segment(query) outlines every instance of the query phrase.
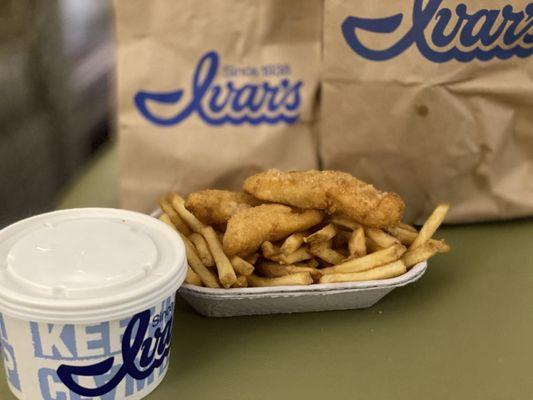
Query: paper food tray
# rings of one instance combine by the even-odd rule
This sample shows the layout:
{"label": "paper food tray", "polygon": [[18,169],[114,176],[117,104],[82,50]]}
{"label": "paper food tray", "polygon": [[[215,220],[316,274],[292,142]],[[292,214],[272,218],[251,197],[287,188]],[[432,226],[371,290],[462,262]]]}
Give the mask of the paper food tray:
{"label": "paper food tray", "polygon": [[427,267],[427,262],[423,262],[416,265],[403,275],[391,279],[371,281],[328,284],[318,284],[306,286],[283,286],[266,288],[262,287],[226,289],[215,289],[185,284],[179,289],[180,295],[197,311],[201,314],[210,317],[221,317],[253,315],[355,309],[366,308],[372,306],[395,288],[404,286],[417,280],[423,275]]}
{"label": "paper food tray", "polygon": [[[395,288],[404,286],[417,280],[423,275],[427,267],[427,262],[423,262],[416,265],[404,274],[391,279],[357,282],[318,284],[303,286],[255,287],[245,288],[234,288],[226,289],[201,287],[184,283],[178,292],[196,311],[205,316],[212,317],[223,317],[253,315],[308,312],[367,308],[373,305]],[[162,212],[157,209],[151,216],[158,217]]]}

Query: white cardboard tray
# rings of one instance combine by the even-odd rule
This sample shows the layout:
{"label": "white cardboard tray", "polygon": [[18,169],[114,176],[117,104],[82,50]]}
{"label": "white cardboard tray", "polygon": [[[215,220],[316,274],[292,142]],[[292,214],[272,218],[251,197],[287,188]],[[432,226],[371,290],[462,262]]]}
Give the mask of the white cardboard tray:
{"label": "white cardboard tray", "polygon": [[[204,316],[213,317],[221,317],[308,312],[367,308],[373,305],[395,288],[407,285],[419,279],[427,269],[427,262],[423,262],[416,265],[403,275],[389,279],[358,282],[319,284],[304,286],[254,287],[246,288],[234,288],[226,289],[201,287],[184,283],[179,290],[180,295],[197,311]],[[150,214],[155,217],[159,216],[161,212],[159,209]]]}
{"label": "white cardboard tray", "polygon": [[182,297],[197,311],[201,314],[210,317],[222,317],[320,311],[367,308],[373,305],[395,288],[407,285],[419,279],[427,269],[427,262],[423,262],[416,265],[403,275],[391,279],[357,282],[326,284],[317,284],[306,286],[283,286],[266,288],[262,287],[225,289],[216,289],[183,284],[179,290]]}

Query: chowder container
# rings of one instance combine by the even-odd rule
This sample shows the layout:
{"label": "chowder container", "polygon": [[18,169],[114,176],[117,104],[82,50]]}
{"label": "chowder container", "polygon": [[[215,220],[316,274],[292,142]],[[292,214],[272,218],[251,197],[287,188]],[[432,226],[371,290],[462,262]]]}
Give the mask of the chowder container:
{"label": "chowder container", "polygon": [[36,216],[16,223],[0,231],[0,340],[9,387],[17,398],[26,400],[103,398],[138,400],[154,390],[165,376],[168,366],[175,293],[183,281],[187,270],[183,243],[177,234],[163,223],[144,214],[114,209],[88,208],[59,211]]}

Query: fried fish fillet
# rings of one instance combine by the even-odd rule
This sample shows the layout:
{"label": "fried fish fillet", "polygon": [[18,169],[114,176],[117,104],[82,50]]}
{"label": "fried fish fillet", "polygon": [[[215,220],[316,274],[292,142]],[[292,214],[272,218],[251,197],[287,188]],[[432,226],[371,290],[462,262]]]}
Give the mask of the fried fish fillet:
{"label": "fried fish fillet", "polygon": [[226,254],[230,256],[235,254],[245,256],[254,252],[266,241],[273,241],[282,239],[295,232],[302,231],[307,229],[321,222],[324,216],[323,212],[316,210],[307,210],[299,211],[287,206],[279,204],[265,204],[258,206],[242,210],[232,216],[227,223],[227,228],[223,238],[223,248]]}
{"label": "fried fish fillet", "polygon": [[185,206],[190,211],[200,220],[204,223],[209,225],[216,224],[223,224],[227,222],[233,214],[244,209],[261,204],[262,202],[246,193],[221,190],[208,189],[192,193],[188,196]]}
{"label": "fried fish fillet", "polygon": [[371,185],[359,180],[347,173],[336,171],[320,171],[314,170],[289,172],[285,173],[277,170],[268,170],[245,179],[244,186],[245,191],[262,200],[282,203],[305,209],[316,209],[325,210],[328,214],[341,213],[366,226],[382,228],[396,225],[401,219],[405,205],[400,196],[394,193],[378,191]]}

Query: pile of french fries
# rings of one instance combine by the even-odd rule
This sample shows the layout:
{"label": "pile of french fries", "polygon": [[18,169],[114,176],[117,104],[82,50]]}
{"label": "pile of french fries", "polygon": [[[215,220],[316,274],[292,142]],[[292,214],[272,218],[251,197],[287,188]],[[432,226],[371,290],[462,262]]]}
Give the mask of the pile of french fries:
{"label": "pile of french fries", "polygon": [[449,207],[446,203],[438,205],[419,231],[413,226],[403,223],[384,230],[364,226],[342,215],[333,215],[312,230],[294,233],[279,242],[264,241],[259,251],[245,258],[237,256],[227,257],[221,245],[223,233],[203,223],[186,209],[184,199],[173,192],[160,201],[162,213],[159,219],[176,230],[184,241],[189,266],[185,283],[212,288],[231,288],[323,284],[387,279],[402,275],[415,265],[437,254],[449,251],[450,247],[442,240],[433,239],[432,237],[444,219]]}

